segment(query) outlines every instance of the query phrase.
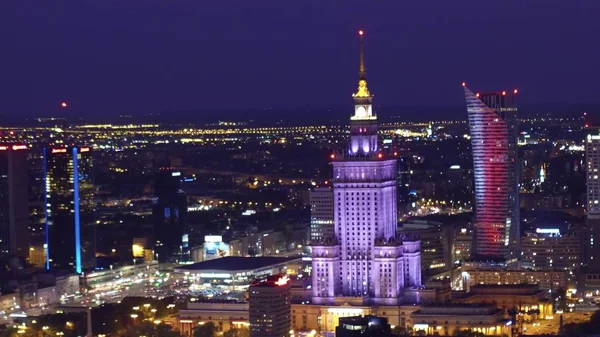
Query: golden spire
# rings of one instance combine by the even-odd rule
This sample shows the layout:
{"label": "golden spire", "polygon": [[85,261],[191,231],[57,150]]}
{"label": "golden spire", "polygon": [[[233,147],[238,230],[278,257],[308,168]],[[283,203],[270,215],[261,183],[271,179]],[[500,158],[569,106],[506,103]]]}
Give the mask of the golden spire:
{"label": "golden spire", "polygon": [[364,42],[363,37],[364,33],[361,29],[359,32],[360,40],[360,74],[358,90],[352,97],[370,97],[371,95],[367,87],[367,84],[365,76],[364,52]]}
{"label": "golden spire", "polygon": [[363,80],[365,79],[365,74],[364,55],[364,48],[363,31],[361,30],[359,31],[360,41],[360,79]]}

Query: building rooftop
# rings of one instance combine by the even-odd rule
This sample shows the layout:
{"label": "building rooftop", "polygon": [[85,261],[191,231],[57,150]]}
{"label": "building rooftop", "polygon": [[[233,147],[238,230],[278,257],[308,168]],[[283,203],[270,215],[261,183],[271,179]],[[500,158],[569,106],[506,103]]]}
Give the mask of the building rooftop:
{"label": "building rooftop", "polygon": [[216,270],[223,271],[229,271],[252,270],[265,268],[273,265],[284,264],[284,263],[299,259],[299,257],[246,257],[228,256],[230,257],[225,257],[177,267],[176,270],[187,271],[212,271]]}

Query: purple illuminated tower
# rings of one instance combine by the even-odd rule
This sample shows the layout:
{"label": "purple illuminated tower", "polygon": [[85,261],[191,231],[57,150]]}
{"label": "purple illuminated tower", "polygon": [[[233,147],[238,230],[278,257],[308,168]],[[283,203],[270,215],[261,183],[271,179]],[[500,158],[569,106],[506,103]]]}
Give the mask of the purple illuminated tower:
{"label": "purple illuminated tower", "polygon": [[359,31],[361,42],[360,65],[360,78],[357,92],[353,95],[355,106],[355,112],[351,119],[351,134],[348,150],[332,155],[334,211],[334,236],[314,243],[312,248],[313,254],[312,270],[313,276],[313,303],[318,304],[332,304],[335,297],[361,297],[364,303],[393,305],[398,303],[405,287],[421,286],[420,253],[420,241],[415,238],[402,237],[397,236],[397,212],[396,191],[397,157],[378,152],[377,117],[372,108],[372,96],[368,89],[365,74],[363,44],[363,32]]}

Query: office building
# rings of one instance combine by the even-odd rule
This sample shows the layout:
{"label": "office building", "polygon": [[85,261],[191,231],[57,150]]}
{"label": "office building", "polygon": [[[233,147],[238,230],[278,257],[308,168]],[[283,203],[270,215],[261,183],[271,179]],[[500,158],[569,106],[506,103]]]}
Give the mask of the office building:
{"label": "office building", "polygon": [[338,337],[391,337],[391,328],[386,318],[369,315],[365,316],[344,317],[339,319],[339,325],[336,329],[335,336]]}
{"label": "office building", "polygon": [[522,267],[537,270],[557,270],[574,271],[580,267],[581,247],[581,238],[578,233],[566,234],[561,234],[560,230],[556,228],[537,228],[536,231],[526,232],[522,240]]}
{"label": "office building", "polygon": [[485,259],[493,258],[497,260],[502,259],[508,262],[513,261],[520,256],[519,175],[519,164],[517,144],[518,124],[515,98],[518,90],[481,94],[472,92],[463,84],[466,100],[470,131],[473,159],[475,190],[475,214],[477,225],[476,258]]}
{"label": "office building", "polygon": [[460,227],[462,228],[456,228],[455,231],[453,258],[454,264],[460,264],[465,261],[470,259],[472,254],[474,237],[473,236],[473,230],[468,228]]}
{"label": "office building", "polygon": [[318,187],[310,192],[311,217],[310,240],[315,242],[334,235],[334,222],[333,191],[331,188],[325,187]]}
{"label": "office building", "polygon": [[586,262],[588,269],[600,270],[600,238],[600,171],[600,133],[597,128],[590,128],[585,144],[586,154],[586,173],[587,195],[587,212],[586,225],[588,230],[589,236],[585,245],[587,249],[587,260]]}
{"label": "office building", "polygon": [[249,298],[249,310],[250,332],[250,337],[289,337],[291,326],[291,287],[289,279],[285,276],[275,275],[263,281],[257,281],[248,288]]}
{"label": "office building", "polygon": [[369,304],[390,305],[398,304],[405,288],[421,286],[420,241],[414,237],[397,235],[397,159],[394,155],[379,151],[377,116],[372,108],[372,96],[368,88],[366,79],[362,35],[361,30],[360,76],[357,92],[353,95],[355,110],[350,122],[350,137],[349,146],[345,151],[332,154],[334,211],[334,236],[312,243],[312,276],[313,304],[333,304],[336,297],[349,297],[360,298]]}
{"label": "office building", "polygon": [[407,151],[398,151],[398,202],[401,204],[405,204],[410,202],[411,174],[411,167],[412,155]]}
{"label": "office building", "polygon": [[453,267],[452,254],[452,245],[454,237],[454,228],[450,226],[445,226],[439,222],[419,220],[410,220],[401,224],[399,231],[402,234],[408,234],[418,236],[420,240],[421,254],[421,265],[423,272],[427,273],[430,270],[435,270],[435,272]]}
{"label": "office building", "polygon": [[172,170],[167,168],[159,171],[156,177],[155,184],[155,196],[153,210],[154,251],[159,262],[175,262],[188,261],[190,257],[187,220],[187,194],[181,190],[181,172]]}
{"label": "office building", "polygon": [[0,148],[0,257],[11,256],[28,257],[29,243],[28,216],[28,191],[27,156],[28,151],[26,145],[2,145]]}
{"label": "office building", "polygon": [[94,241],[94,190],[92,173],[93,165],[92,153],[89,147],[66,147],[62,148],[44,148],[44,156],[46,219],[46,269],[52,269],[73,270],[81,274],[83,267],[92,267],[94,263],[95,248]]}

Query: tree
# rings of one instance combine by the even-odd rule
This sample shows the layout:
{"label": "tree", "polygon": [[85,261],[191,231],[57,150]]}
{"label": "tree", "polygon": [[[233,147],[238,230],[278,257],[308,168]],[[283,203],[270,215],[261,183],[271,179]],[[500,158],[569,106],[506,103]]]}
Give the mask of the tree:
{"label": "tree", "polygon": [[248,328],[243,327],[241,328],[233,328],[227,331],[223,334],[223,337],[250,337],[250,332]]}
{"label": "tree", "polygon": [[208,322],[195,328],[193,333],[193,337],[215,337],[216,335],[216,327],[214,323],[212,322]]}
{"label": "tree", "polygon": [[167,324],[155,324],[146,321],[132,326],[127,329],[121,336],[126,337],[137,337],[141,336],[152,337],[181,337],[180,333]]}

